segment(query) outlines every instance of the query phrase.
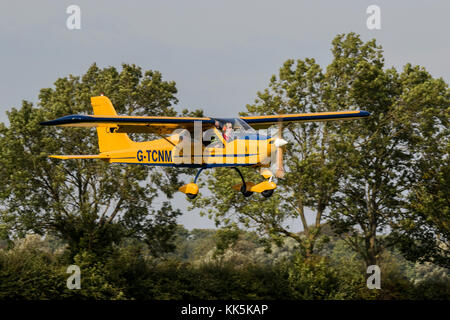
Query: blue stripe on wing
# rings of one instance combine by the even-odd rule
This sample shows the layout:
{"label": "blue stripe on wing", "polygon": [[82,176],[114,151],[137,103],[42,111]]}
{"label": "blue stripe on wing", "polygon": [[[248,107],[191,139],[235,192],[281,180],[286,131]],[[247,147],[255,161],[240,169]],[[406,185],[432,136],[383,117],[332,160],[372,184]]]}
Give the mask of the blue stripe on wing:
{"label": "blue stripe on wing", "polygon": [[59,125],[82,124],[108,123],[123,124],[127,124],[166,123],[170,124],[171,123],[192,123],[195,121],[200,121],[204,123],[214,123],[214,120],[209,118],[185,118],[181,117],[161,118],[156,117],[152,118],[146,117],[107,117],[83,115],[69,115],[54,120],[46,121],[39,123],[42,125],[50,126]]}
{"label": "blue stripe on wing", "polygon": [[249,117],[242,117],[243,120],[249,124],[263,123],[267,123],[288,122],[302,121],[327,120],[337,119],[354,118],[358,118],[367,117],[371,115],[368,111],[360,111],[358,112],[354,112],[346,114],[344,113],[323,115],[319,114],[315,115],[301,115],[297,116],[293,115],[284,115],[286,116],[280,115],[279,117],[275,116],[265,117],[262,116],[253,118]]}

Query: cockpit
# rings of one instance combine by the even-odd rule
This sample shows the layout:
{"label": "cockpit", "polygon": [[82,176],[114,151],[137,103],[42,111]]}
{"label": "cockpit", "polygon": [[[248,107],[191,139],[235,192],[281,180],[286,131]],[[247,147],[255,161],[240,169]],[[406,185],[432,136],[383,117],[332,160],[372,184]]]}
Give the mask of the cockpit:
{"label": "cockpit", "polygon": [[[204,132],[203,140],[207,143],[209,142],[217,144],[218,146],[220,145],[214,142],[221,141],[230,142],[236,139],[253,134],[256,134],[256,131],[249,125],[244,121],[238,118],[214,118],[215,124],[214,123],[215,128],[209,129]],[[218,136],[220,133],[220,137]]]}

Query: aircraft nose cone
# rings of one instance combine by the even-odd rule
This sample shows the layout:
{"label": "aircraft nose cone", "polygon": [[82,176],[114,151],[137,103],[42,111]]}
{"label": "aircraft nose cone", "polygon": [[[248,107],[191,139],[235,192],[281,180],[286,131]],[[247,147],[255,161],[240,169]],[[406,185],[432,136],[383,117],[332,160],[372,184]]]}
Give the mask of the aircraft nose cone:
{"label": "aircraft nose cone", "polygon": [[288,142],[285,140],[280,138],[276,138],[274,144],[276,148],[281,147],[287,144]]}

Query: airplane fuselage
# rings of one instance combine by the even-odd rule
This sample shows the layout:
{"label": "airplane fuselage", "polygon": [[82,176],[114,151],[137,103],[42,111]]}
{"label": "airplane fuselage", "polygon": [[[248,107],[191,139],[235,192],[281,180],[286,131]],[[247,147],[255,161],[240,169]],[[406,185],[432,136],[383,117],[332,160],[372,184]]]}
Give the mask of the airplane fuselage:
{"label": "airplane fuselage", "polygon": [[133,147],[129,149],[109,151],[101,153],[105,160],[111,163],[123,163],[162,166],[195,167],[259,166],[264,165],[273,150],[272,144],[274,138],[265,135],[253,134],[249,134],[235,139],[224,144],[219,143],[205,146],[201,141],[191,141],[188,143],[180,143],[178,135],[174,135],[169,138],[143,142],[133,142]]}

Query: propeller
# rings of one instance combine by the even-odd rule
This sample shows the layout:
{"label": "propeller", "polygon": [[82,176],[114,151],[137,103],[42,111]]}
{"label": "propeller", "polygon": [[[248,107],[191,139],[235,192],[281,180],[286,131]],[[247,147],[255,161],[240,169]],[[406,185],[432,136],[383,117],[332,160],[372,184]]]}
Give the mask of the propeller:
{"label": "propeller", "polygon": [[274,141],[274,145],[276,149],[275,153],[272,153],[272,164],[270,168],[270,169],[275,176],[275,177],[279,178],[283,178],[285,175],[285,171],[283,161],[283,146],[287,144],[288,142],[282,138],[282,134],[283,128],[281,119],[278,123],[277,128],[277,137]]}

